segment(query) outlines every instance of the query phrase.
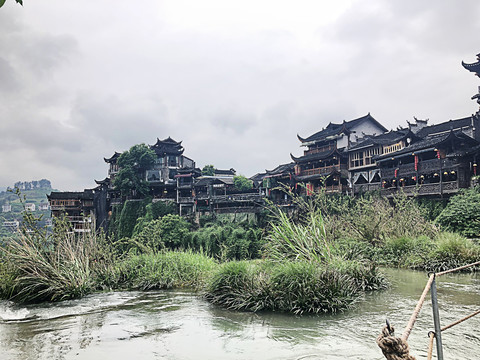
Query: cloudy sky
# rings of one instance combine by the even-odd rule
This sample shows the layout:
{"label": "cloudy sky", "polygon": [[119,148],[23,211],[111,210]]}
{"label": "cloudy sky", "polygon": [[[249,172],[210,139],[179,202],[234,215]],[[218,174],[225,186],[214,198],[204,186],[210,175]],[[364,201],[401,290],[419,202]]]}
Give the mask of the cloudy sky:
{"label": "cloudy sky", "polygon": [[50,179],[54,187],[61,190],[79,190],[95,186],[94,179],[103,179],[108,171],[103,159],[138,143],[154,144],[156,137],[183,140],[186,155],[194,159],[199,167],[212,163],[218,168],[234,168],[246,177],[290,161],[289,153],[302,154],[296,135],[307,136],[334,122],[352,119],[370,113],[389,129],[405,124],[415,116],[436,123],[469,115],[477,111],[476,103],[469,98],[477,92],[480,80],[461,67],[461,61],[475,62],[480,49],[480,1],[476,0],[389,0],[282,1],[278,0],[166,0],[127,1],[123,0],[24,0],[24,7],[8,0],[0,12],[0,188],[21,180]]}

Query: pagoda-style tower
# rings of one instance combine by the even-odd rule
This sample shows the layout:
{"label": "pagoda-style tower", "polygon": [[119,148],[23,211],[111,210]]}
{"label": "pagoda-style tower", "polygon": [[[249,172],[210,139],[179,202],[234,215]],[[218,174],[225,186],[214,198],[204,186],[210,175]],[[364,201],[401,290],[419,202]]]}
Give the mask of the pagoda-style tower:
{"label": "pagoda-style tower", "polygon": [[[476,63],[468,64],[462,61],[462,66],[469,71],[475,73],[476,76],[480,77],[480,53],[476,55],[478,60]],[[478,94],[476,94],[470,99],[474,100],[476,99],[478,104],[480,105],[480,86],[478,89]]]}

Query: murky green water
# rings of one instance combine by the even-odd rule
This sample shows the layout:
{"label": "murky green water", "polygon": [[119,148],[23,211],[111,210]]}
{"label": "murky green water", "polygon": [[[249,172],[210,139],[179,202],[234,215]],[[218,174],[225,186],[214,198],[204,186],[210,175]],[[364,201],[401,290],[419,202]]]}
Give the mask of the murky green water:
{"label": "murky green water", "polygon": [[[141,359],[223,359],[296,359],[300,360],[329,359],[385,359],[374,341],[387,317],[395,326],[398,334],[402,333],[427,280],[426,273],[408,271],[386,270],[392,281],[391,290],[366,296],[353,311],[333,316],[296,316],[270,313],[260,314],[231,312],[212,306],[193,293],[176,291],[145,292],[124,292],[100,294],[69,302],[20,307],[6,302],[0,302],[0,360],[55,359]],[[439,279],[438,292],[441,304],[440,313],[443,326],[480,308],[480,275],[455,275]],[[480,315],[458,326],[443,333],[445,359],[480,359]],[[419,359],[426,358],[427,332],[433,328],[431,309],[427,303],[409,339],[412,352]]]}

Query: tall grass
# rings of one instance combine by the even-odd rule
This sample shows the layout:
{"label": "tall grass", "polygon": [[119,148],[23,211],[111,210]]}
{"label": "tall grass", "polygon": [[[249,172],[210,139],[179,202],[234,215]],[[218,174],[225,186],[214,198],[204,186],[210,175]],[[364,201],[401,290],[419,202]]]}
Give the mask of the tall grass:
{"label": "tall grass", "polygon": [[277,212],[277,219],[272,222],[270,231],[267,237],[266,249],[265,253],[268,258],[279,261],[286,259],[311,261],[319,263],[327,263],[331,259],[330,246],[327,240],[327,236],[322,214],[317,211],[311,211],[307,214],[305,222],[296,222],[281,210]]}
{"label": "tall grass", "polygon": [[265,261],[248,262],[243,261],[233,261],[221,265],[210,278],[205,291],[205,298],[212,303],[234,310],[255,311],[274,311],[289,312],[297,314],[310,313],[332,313],[345,310],[351,307],[357,299],[361,290],[352,277],[337,270],[310,262],[304,261],[271,262]]}
{"label": "tall grass", "polygon": [[4,291],[11,299],[20,302],[58,301],[82,296],[95,290],[96,284],[95,277],[105,266],[105,259],[102,245],[103,241],[93,233],[85,233],[80,236],[67,232],[61,232],[48,237],[39,237],[35,234],[24,233],[12,239],[0,250],[3,252],[4,266],[8,271],[7,275],[10,279],[10,289]]}
{"label": "tall grass", "polygon": [[111,288],[120,289],[150,290],[155,289],[166,289],[183,287],[196,288],[202,288],[208,276],[217,265],[214,260],[202,254],[190,252],[165,251],[165,252],[140,254],[136,255],[131,254],[111,267],[110,271],[106,272],[103,282]]}

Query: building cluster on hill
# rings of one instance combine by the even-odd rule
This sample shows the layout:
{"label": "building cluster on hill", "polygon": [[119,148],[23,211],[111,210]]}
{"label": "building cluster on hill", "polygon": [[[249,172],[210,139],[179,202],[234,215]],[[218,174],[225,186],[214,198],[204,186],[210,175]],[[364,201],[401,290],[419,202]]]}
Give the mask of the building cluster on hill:
{"label": "building cluster on hill", "polygon": [[[180,215],[243,212],[259,212],[263,207],[266,199],[280,205],[290,205],[291,200],[284,190],[288,189],[297,194],[309,196],[320,190],[355,195],[363,192],[375,190],[388,197],[399,191],[420,196],[441,197],[448,196],[470,186],[478,178],[477,162],[480,158],[480,110],[475,114],[437,124],[428,125],[428,120],[417,119],[403,127],[389,131],[369,114],[359,118],[339,123],[330,123],[324,128],[311,136],[298,138],[305,150],[301,156],[291,155],[292,162],[280,165],[274,169],[251,176],[252,186],[250,190],[239,190],[234,184],[235,170],[216,170],[213,174],[206,176],[197,168],[193,160],[185,156],[182,144],[169,137],[150,146],[157,156],[154,165],[141,174],[148,185],[152,201],[171,201],[177,203]],[[103,159],[109,166],[107,178],[97,182],[97,187],[79,192],[52,192],[49,199],[53,217],[65,212],[77,232],[88,231],[94,221],[97,227],[107,228],[112,207],[136,196],[126,196],[113,186],[113,181],[120,170],[118,160],[121,154],[116,151],[111,157]],[[462,64],[466,69],[480,76],[480,53],[475,64]],[[480,104],[480,86],[479,93],[472,97]]]}

